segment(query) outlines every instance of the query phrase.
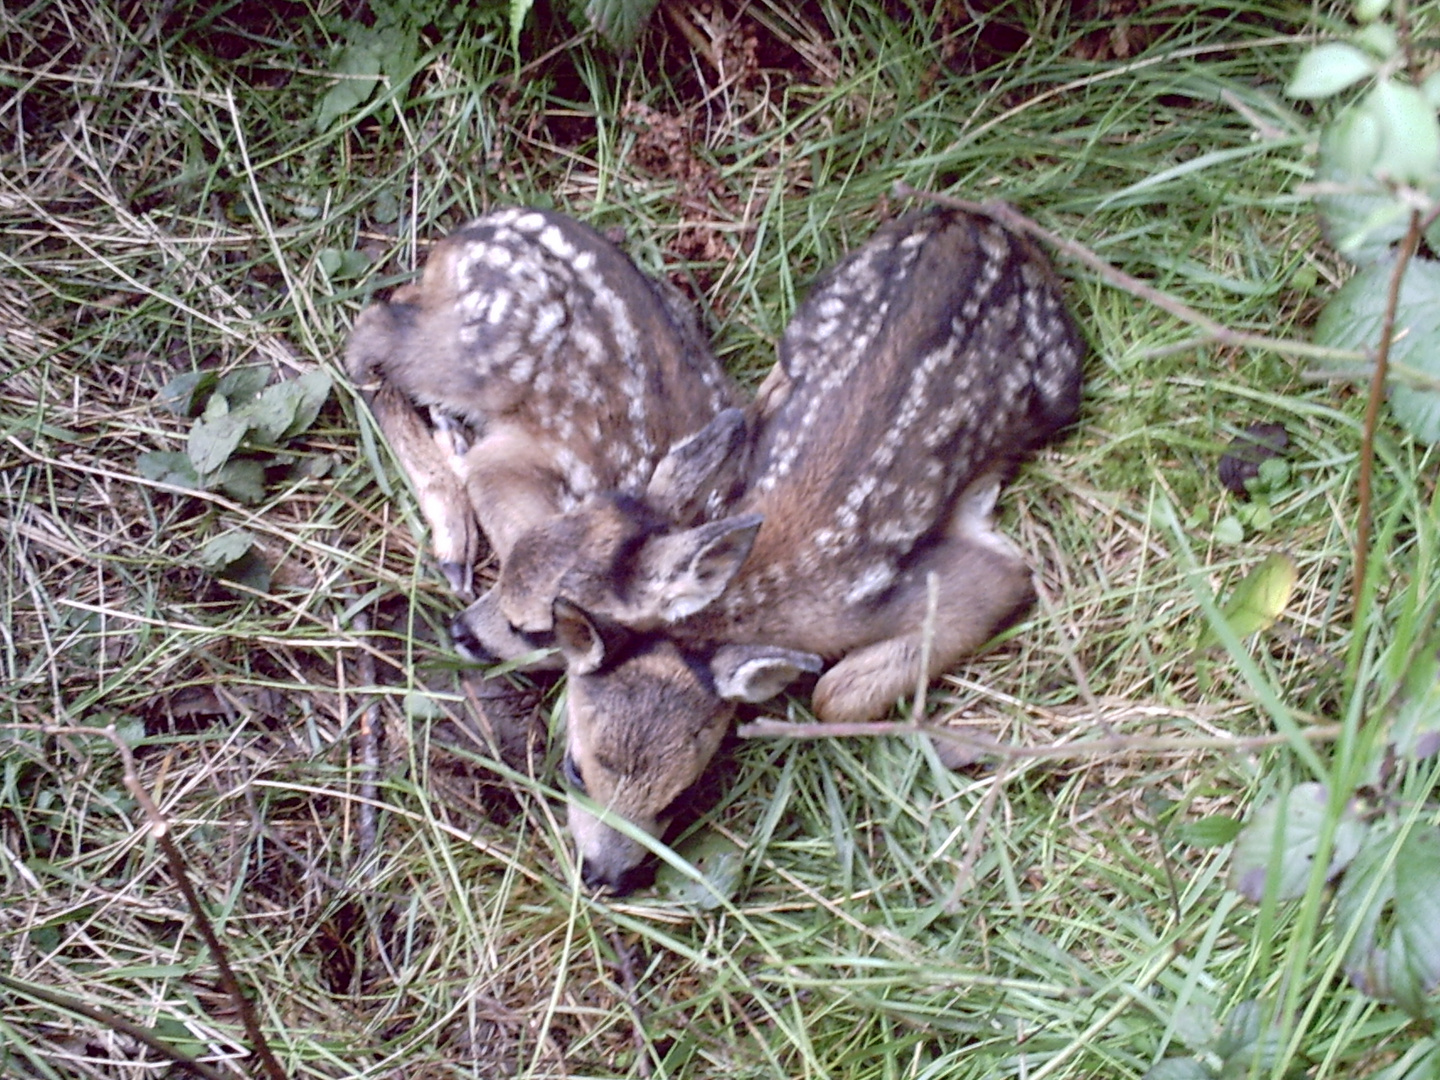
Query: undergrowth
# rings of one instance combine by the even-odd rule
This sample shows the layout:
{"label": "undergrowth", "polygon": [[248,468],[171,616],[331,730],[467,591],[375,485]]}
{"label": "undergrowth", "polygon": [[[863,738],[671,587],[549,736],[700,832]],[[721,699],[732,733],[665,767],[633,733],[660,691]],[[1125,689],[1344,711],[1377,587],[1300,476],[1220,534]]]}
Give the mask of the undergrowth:
{"label": "undergrowth", "polygon": [[[1305,780],[1354,780],[1436,610],[1435,454],[1386,422],[1377,437],[1373,593],[1357,607],[1351,579],[1363,389],[1315,378],[1306,353],[1214,341],[1061,254],[1072,308],[1092,342],[1082,423],[1025,469],[1003,498],[1004,527],[1035,563],[1042,597],[1030,620],[928,692],[930,718],[1003,748],[957,771],[922,737],[734,740],[654,890],[618,901],[583,891],[567,848],[552,739],[519,772],[495,762],[475,728],[443,627],[454,601],[425,559],[421,519],[335,360],[362,304],[409,277],[430,241],[488,207],[550,205],[625,235],[627,250],[701,303],[727,368],[753,387],[809,279],[905,206],[894,184],[1013,203],[1043,225],[1233,330],[1304,342],[1323,298],[1349,275],[1295,188],[1314,162],[1312,117],[1280,93],[1324,12],[1290,6],[852,4],[662,5],[629,58],[538,5],[515,39],[504,8],[482,3],[466,17],[415,2],[373,76],[336,60],[376,36],[362,5],[34,3],[0,12],[0,456],[4,567],[0,579],[0,1075],[36,1077],[259,1074],[246,1033],[135,788],[155,802],[283,1071],[295,1077],[1191,1077],[1429,1077],[1440,1067],[1433,1026],[1352,986],[1323,874],[1296,900],[1246,904],[1227,884],[1234,821]],[[204,394],[176,407],[176,379],[250,368],[278,383],[323,370],[335,385],[311,423],[264,427],[247,412],[232,452],[253,463],[237,487],[180,467],[197,425],[219,423]],[[1225,489],[1216,470],[1235,436],[1262,422],[1286,429],[1285,472],[1250,500]],[[1220,607],[1252,570],[1277,553],[1294,560],[1294,590],[1265,626],[1239,640]],[[1407,828],[1433,824],[1434,758],[1374,792]],[[538,689],[536,715],[551,723],[560,691]],[[808,720],[802,698],[764,710]],[[131,787],[113,738],[134,749]],[[370,82],[336,98],[336,78]]]}

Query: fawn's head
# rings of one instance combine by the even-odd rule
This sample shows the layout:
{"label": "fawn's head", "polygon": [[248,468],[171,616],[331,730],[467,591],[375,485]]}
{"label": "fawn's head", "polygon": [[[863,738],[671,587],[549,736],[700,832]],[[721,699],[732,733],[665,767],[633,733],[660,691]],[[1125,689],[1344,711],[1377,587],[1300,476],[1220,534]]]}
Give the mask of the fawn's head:
{"label": "fawn's head", "polygon": [[736,702],[763,702],[803,673],[819,671],[820,657],[779,647],[725,645],[712,649],[687,650],[664,636],[636,633],[597,619],[563,599],[555,604],[554,632],[568,670],[566,780],[573,792],[586,798],[586,805],[572,798],[568,817],[586,883],[624,893],[637,885],[649,853],[643,845],[606,821],[612,815],[659,839],[674,817],[678,801],[692,788],[711,761],[733,718]]}

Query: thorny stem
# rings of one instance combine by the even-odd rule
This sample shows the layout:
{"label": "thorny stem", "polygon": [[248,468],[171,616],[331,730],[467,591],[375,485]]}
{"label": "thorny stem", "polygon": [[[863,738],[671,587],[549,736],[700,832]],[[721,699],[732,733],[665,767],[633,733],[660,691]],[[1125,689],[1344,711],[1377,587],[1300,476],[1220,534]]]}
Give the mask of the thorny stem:
{"label": "thorny stem", "polygon": [[189,878],[185,861],[169,832],[169,823],[140,781],[130,748],[119,736],[113,724],[104,728],[46,725],[44,730],[51,733],[65,733],[103,737],[115,746],[122,759],[124,784],[149,819],[152,834],[165,856],[172,874],[193,916],[219,971],[221,982],[233,1002],[251,1042],[252,1054],[259,1058],[269,1080],[288,1080],[287,1074],[272,1051],[258,1022],[253,1006],[241,987],[228,959],[228,953],[218,936]]}
{"label": "thorny stem", "polygon": [[1358,624],[1363,602],[1363,593],[1369,557],[1373,474],[1374,440],[1381,402],[1384,397],[1393,334],[1401,287],[1405,271],[1417,248],[1422,226],[1419,210],[1412,212],[1409,226],[1392,270],[1379,342],[1364,417],[1361,440],[1358,486],[1358,514],[1352,587],[1353,606],[1352,624]]}

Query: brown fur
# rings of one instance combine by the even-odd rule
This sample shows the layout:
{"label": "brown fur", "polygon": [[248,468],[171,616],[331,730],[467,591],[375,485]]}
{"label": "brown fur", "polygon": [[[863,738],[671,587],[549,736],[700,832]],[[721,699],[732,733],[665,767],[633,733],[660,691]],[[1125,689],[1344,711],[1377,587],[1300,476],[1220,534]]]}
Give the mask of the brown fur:
{"label": "brown fur", "polygon": [[[779,366],[762,388],[748,484],[733,516],[691,530],[646,532],[618,543],[628,524],[611,504],[603,530],[612,540],[580,575],[573,565],[515,603],[533,609],[556,589],[555,628],[571,674],[570,746],[573,761],[594,802],[657,835],[673,793],[693,783],[709,757],[692,750],[717,744],[737,700],[760,700],[800,672],[834,660],[815,688],[814,712],[827,720],[866,720],[981,645],[1033,600],[1029,568],[990,521],[995,496],[1017,461],[1072,420],[1078,407],[1083,348],[1044,256],[1031,245],[985,219],[937,211],[903,218],[886,226],[818,283],[783,335]],[[645,850],[582,810],[571,815],[589,879],[618,886],[627,880]],[[513,610],[502,581],[501,609]],[[726,546],[727,528],[742,542]]]}
{"label": "brown fur", "polygon": [[[553,212],[508,208],[472,222],[434,247],[420,280],[360,314],[345,358],[352,378],[371,392],[377,420],[421,496],[438,557],[451,580],[467,589],[478,551],[479,530],[463,526],[468,508],[503,565],[520,536],[577,507],[595,491],[644,491],[667,452],[701,429],[736,398],[732,387],[708,348],[693,316],[671,290],[640,273],[629,259],[594,230]],[[416,405],[431,407],[471,427],[476,441],[448,456],[428,439]],[[469,497],[454,497],[456,481]],[[426,501],[425,491],[447,492]]]}

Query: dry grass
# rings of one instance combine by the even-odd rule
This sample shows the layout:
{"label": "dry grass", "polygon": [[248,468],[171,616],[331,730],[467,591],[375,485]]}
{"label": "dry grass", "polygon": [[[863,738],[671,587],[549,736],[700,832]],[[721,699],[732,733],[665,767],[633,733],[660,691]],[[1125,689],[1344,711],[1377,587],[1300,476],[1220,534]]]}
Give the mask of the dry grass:
{"label": "dry grass", "polygon": [[[202,1059],[221,1075],[255,1074],[237,1017],[108,741],[77,729],[113,725],[129,745],[288,1073],[315,1077],[1139,1077],[1163,1054],[1188,1054],[1239,999],[1276,1000],[1291,979],[1329,1005],[1289,1024],[1286,1067],[1317,1076],[1389,1075],[1418,1036],[1347,987],[1332,963],[1336,943],[1298,930],[1289,912],[1250,913],[1224,889],[1224,852],[1187,843],[1186,827],[1306,775],[1301,754],[1258,737],[1356,717],[1346,666],[1357,402],[1301,379],[1299,362],[1254,350],[1170,350],[1192,332],[1077,270],[1071,298],[1095,345],[1084,422],[1006,494],[1006,527],[1036,560],[1045,598],[1030,622],[929,693],[932,715],[1008,744],[1073,749],[952,771],[925,739],[747,740],[734,746],[688,832],[656,890],[619,902],[586,895],[574,881],[547,742],[519,772],[494,761],[474,731],[441,627],[452,602],[424,560],[420,521],[334,364],[364,298],[408,275],[431,237],[497,203],[542,202],[624,231],[642,264],[666,268],[706,306],[730,369],[753,384],[807,280],[894,210],[893,181],[1006,199],[1229,326],[1300,336],[1317,298],[1296,271],[1341,277],[1291,187],[1307,161],[1302,126],[1276,96],[1300,30],[1243,7],[1090,16],[1086,4],[1030,22],[1001,5],[982,36],[956,3],[900,19],[904,5],[757,4],[666,8],[635,64],[542,25],[517,62],[491,7],[461,22],[421,3],[415,81],[322,133],[311,123],[348,25],[335,10],[241,4],[211,9],[43,1],[0,15],[0,230],[0,530],[3,540],[0,754],[0,1074],[126,1078],[169,1074],[163,1057]],[[337,393],[255,505],[144,479],[141,453],[183,449],[191,423],[157,400],[175,375],[257,364],[284,378],[317,365],[337,373]],[[1273,550],[1295,555],[1300,585],[1279,626],[1252,643],[1250,668],[1224,649],[1196,652],[1207,601]],[[1287,424],[1295,481],[1273,500],[1273,523],[1228,543],[1220,521],[1238,511],[1213,474],[1225,441],[1257,419]],[[1395,596],[1435,545],[1433,458],[1393,436],[1383,442]],[[218,580],[199,564],[204,543],[237,527],[251,533],[273,576],[261,595]],[[378,700],[383,759],[369,778],[360,731]],[[325,268],[352,251],[369,261],[352,277]],[[544,724],[556,713],[553,689],[535,705]]]}

